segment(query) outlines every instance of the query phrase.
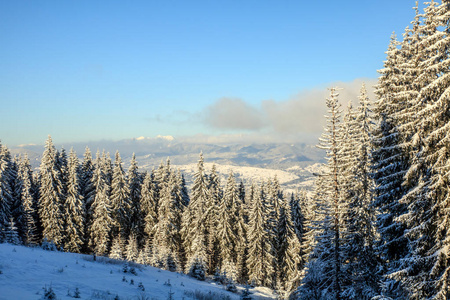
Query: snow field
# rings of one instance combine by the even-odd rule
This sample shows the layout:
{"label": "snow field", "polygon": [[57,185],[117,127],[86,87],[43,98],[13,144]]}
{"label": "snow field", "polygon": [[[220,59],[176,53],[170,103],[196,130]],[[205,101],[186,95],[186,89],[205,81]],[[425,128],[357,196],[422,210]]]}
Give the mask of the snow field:
{"label": "snow field", "polygon": [[[205,294],[214,293],[214,299],[219,300],[221,294],[224,299],[239,299],[239,295],[225,291],[222,286],[211,283],[198,281],[183,274],[161,270],[153,267],[130,263],[128,269],[134,267],[136,271],[136,276],[128,272],[124,274],[123,269],[126,262],[113,260],[103,257],[97,257],[97,261],[93,261],[93,257],[89,255],[59,252],[46,251],[39,248],[31,248],[6,244],[0,244],[0,300],[42,299],[44,292],[44,288],[52,288],[58,299],[73,299],[77,288],[81,299],[113,299],[117,296],[121,299],[167,299],[170,291],[174,299],[193,299],[186,296],[185,291],[191,292],[200,291]],[[276,297],[270,289],[262,288],[251,289],[253,299],[272,299]],[[144,292],[139,287],[139,282],[144,286]]]}

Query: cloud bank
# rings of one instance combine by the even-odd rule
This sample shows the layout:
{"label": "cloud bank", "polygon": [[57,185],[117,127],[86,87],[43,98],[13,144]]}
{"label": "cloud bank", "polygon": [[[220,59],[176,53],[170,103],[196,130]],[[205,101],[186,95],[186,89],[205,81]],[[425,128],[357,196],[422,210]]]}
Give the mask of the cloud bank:
{"label": "cloud bank", "polygon": [[[326,107],[325,100],[329,96],[329,91],[327,87],[321,87],[303,91],[289,99],[283,101],[267,100],[263,100],[257,106],[253,106],[241,99],[235,98],[223,98],[216,101],[201,112],[202,118],[205,125],[219,130],[223,130],[253,132],[263,132],[267,135],[295,135],[316,134],[321,133],[325,122]],[[357,79],[351,82],[338,82],[330,84],[328,87],[339,87],[339,98],[344,108],[350,100],[356,106],[362,85],[364,81],[370,98],[375,99],[373,91],[373,87],[376,83],[376,79]]]}

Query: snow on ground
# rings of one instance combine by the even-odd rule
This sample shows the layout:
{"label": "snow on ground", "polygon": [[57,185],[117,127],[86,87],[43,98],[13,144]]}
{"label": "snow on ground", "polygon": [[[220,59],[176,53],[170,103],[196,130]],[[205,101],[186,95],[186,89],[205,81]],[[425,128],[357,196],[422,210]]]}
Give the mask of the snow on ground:
{"label": "snow on ground", "polygon": [[[193,299],[186,294],[198,291],[207,294],[216,293],[213,298],[217,300],[221,299],[220,295],[227,296],[231,299],[239,299],[239,295],[225,291],[221,285],[195,280],[185,275],[157,269],[153,267],[133,264],[128,267],[135,266],[137,275],[122,272],[125,262],[112,260],[102,257],[98,257],[96,262],[91,255],[46,251],[39,248],[31,248],[6,244],[0,244],[0,300],[42,299],[44,292],[44,288],[52,288],[58,299],[73,299],[77,288],[81,299],[113,299],[117,296],[121,299],[168,299],[169,293],[173,293],[173,299]],[[272,299],[277,298],[270,289],[262,288],[251,289],[253,299]],[[139,290],[139,282],[143,285],[146,291]]]}

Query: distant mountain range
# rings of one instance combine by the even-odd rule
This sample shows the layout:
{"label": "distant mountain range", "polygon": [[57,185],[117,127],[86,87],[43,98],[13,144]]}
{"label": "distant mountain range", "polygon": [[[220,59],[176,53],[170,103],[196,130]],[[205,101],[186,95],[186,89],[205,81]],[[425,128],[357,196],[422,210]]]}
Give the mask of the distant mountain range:
{"label": "distant mountain range", "polygon": [[[199,155],[202,151],[204,157],[206,169],[210,170],[212,164],[216,164],[219,175],[225,179],[231,168],[238,179],[245,179],[246,183],[257,182],[276,176],[284,188],[293,190],[303,186],[307,189],[311,188],[312,173],[317,171],[324,159],[324,152],[311,145],[303,143],[288,144],[282,143],[256,144],[215,144],[184,142],[171,138],[159,137],[151,139],[134,139],[111,142],[100,141],[88,143],[94,157],[97,150],[110,152],[112,159],[115,152],[119,151],[127,169],[132,153],[135,153],[139,166],[141,170],[150,170],[157,167],[169,159],[172,166],[181,170],[186,174],[186,178],[189,184],[192,176],[195,171]],[[34,168],[38,168],[44,146],[29,145],[11,149],[13,155],[27,153]],[[78,143],[73,146],[79,157],[82,158],[87,144]],[[58,150],[62,147],[57,145]],[[71,150],[66,147],[66,151]]]}

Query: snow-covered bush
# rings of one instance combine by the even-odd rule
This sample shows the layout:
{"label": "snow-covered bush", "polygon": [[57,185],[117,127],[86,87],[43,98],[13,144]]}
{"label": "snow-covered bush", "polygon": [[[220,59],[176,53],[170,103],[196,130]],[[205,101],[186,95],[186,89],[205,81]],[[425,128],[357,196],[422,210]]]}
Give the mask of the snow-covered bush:
{"label": "snow-covered bush", "polygon": [[57,247],[56,246],[52,241],[48,241],[45,237],[42,243],[41,247],[43,250],[52,251],[57,251]]}
{"label": "snow-covered bush", "polygon": [[48,289],[46,285],[43,289],[44,290],[44,294],[41,299],[44,300],[55,300],[57,299],[56,295],[53,290],[51,286]]}

